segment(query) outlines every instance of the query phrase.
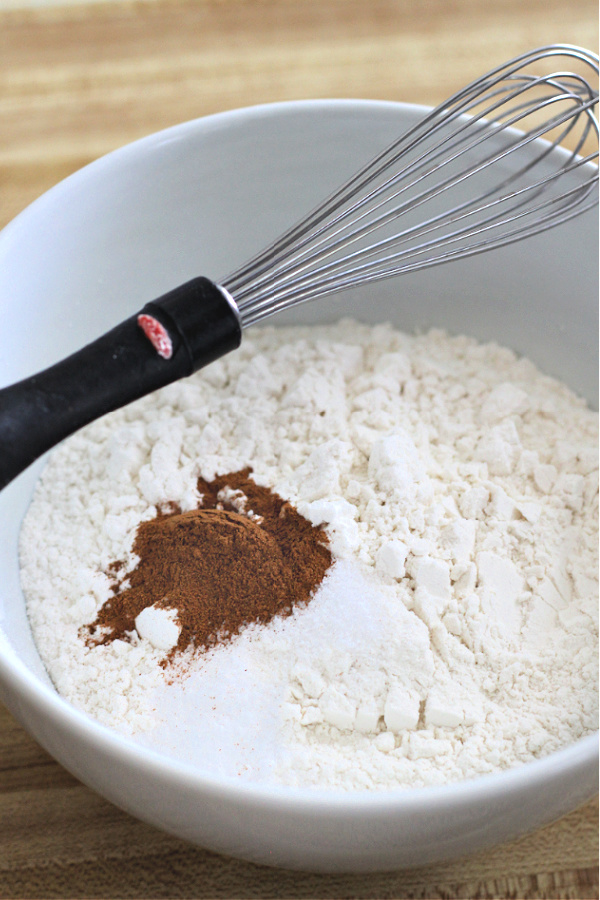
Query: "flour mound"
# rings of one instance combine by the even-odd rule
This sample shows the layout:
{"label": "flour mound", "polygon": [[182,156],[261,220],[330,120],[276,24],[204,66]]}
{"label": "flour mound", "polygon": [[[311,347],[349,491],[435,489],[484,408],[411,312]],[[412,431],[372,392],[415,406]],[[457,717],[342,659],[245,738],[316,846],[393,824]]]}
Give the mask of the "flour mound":
{"label": "flour mound", "polygon": [[[39,483],[21,533],[22,580],[34,636],[42,658],[60,694],[102,722],[132,735],[136,741],[214,772],[263,782],[356,790],[439,784],[515,766],[565,746],[597,728],[598,455],[597,416],[566,388],[505,348],[435,331],[415,338],[384,324],[372,327],[345,320],[334,326],[255,330],[238,351],[194,376],[100,420],[65,442],[53,455]],[[202,653],[187,652],[167,678],[160,664],[176,620],[158,626],[154,612],[123,639],[90,646],[80,637],[112,594],[110,563],[120,559],[125,576],[140,562],[134,551],[136,528],[174,504],[184,513],[200,506],[198,482],[245,469],[327,535],[334,563],[309,603],[267,623],[245,626],[232,640]],[[219,488],[241,515],[253,514],[234,487]]]}

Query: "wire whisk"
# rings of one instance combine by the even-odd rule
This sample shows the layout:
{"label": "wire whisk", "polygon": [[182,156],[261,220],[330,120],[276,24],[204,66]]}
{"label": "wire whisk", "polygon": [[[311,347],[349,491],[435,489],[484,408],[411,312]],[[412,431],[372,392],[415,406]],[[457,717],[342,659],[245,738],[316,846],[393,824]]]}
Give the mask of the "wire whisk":
{"label": "wire whisk", "polygon": [[[598,77],[598,55],[570,45],[553,45],[530,51],[490,71],[442,103],[369,163],[298,224],[221,283],[236,302],[244,328],[290,306],[334,292],[484,252],[559,225],[597,203],[598,168],[587,164],[598,158],[598,123],[594,110],[599,94],[589,81]],[[560,69],[549,74],[536,74],[531,68],[545,59],[576,61],[585,74]],[[587,148],[594,137],[594,149]]]}
{"label": "wire whisk", "polygon": [[[239,346],[245,328],[291,306],[338,291],[455,260],[499,247],[564,223],[597,203],[598,122],[593,111],[597,102],[598,55],[569,45],[553,45],[523,54],[473,82],[425,116],[363,168],[303,220],[220,284],[201,276],[146,304],[143,310],[60,363],[0,391],[0,489],[44,452],[91,420],[193,372]],[[536,74],[532,67],[561,59],[578,70],[559,69],[549,74]]]}

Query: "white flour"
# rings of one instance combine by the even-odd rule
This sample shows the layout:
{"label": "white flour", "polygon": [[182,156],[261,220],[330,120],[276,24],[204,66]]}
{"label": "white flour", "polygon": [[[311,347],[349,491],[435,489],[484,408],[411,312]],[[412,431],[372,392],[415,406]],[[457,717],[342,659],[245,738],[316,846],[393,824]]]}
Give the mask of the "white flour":
{"label": "white flour", "polygon": [[[39,484],[21,535],[22,578],[36,644],[59,693],[100,721],[133,735],[136,740],[207,769],[257,780],[352,789],[433,784],[489,772],[547,754],[597,728],[597,416],[564,387],[506,349],[438,332],[412,338],[384,325],[370,327],[347,321],[329,327],[251,331],[239,351],[194,376],[95,423],[56,450]],[[336,561],[310,605],[266,626],[254,626],[197,660],[187,656],[172,683],[165,683],[160,626],[151,618],[131,640],[88,648],[78,633],[109,596],[108,565],[116,559],[136,564],[131,549],[136,526],[171,500],[188,509],[197,507],[196,479],[235,471],[250,465],[255,479],[289,500],[314,524],[325,524]]]}

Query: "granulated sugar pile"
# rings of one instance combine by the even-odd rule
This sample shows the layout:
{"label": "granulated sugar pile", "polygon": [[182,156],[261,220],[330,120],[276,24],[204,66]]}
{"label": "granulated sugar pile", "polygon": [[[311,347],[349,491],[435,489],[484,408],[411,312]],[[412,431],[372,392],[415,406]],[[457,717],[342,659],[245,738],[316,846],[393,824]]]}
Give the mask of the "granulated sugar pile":
{"label": "granulated sugar pile", "polygon": [[[54,453],[36,492],[21,535],[22,578],[33,632],[42,658],[59,692],[90,715],[150,746],[213,771],[254,780],[347,789],[371,789],[444,783],[528,761],[571,743],[597,727],[597,416],[566,388],[505,348],[435,331],[413,338],[384,325],[371,327],[345,321],[331,327],[252,330],[238,351],[198,374],[107,417],[70,439]],[[84,633],[113,594],[115,561],[127,573],[139,562],[132,551],[138,524],[175,507],[184,512],[202,505],[196,481],[249,468],[256,483],[272,489],[328,535],[333,563],[310,602],[264,624],[253,624],[204,653],[188,649],[165,663],[165,650],[177,643],[177,611],[150,609],[126,637],[91,645]],[[240,491],[230,491],[240,515],[252,515]]]}

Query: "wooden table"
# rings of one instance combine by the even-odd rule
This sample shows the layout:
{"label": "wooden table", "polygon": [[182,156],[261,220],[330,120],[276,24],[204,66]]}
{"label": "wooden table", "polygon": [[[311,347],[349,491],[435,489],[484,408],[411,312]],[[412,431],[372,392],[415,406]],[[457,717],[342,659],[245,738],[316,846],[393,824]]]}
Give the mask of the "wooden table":
{"label": "wooden table", "polygon": [[[497,62],[536,45],[559,41],[598,46],[596,0],[387,0],[159,0],[4,10],[0,1],[0,227],[55,182],[107,151],[158,129],[205,114],[248,104],[307,97],[364,97],[433,103]],[[133,820],[85,788],[46,755],[4,710],[0,710],[0,897],[347,897],[598,897],[597,856],[597,801],[553,825],[515,843],[454,863],[369,877],[300,875],[250,865],[194,848]]]}

